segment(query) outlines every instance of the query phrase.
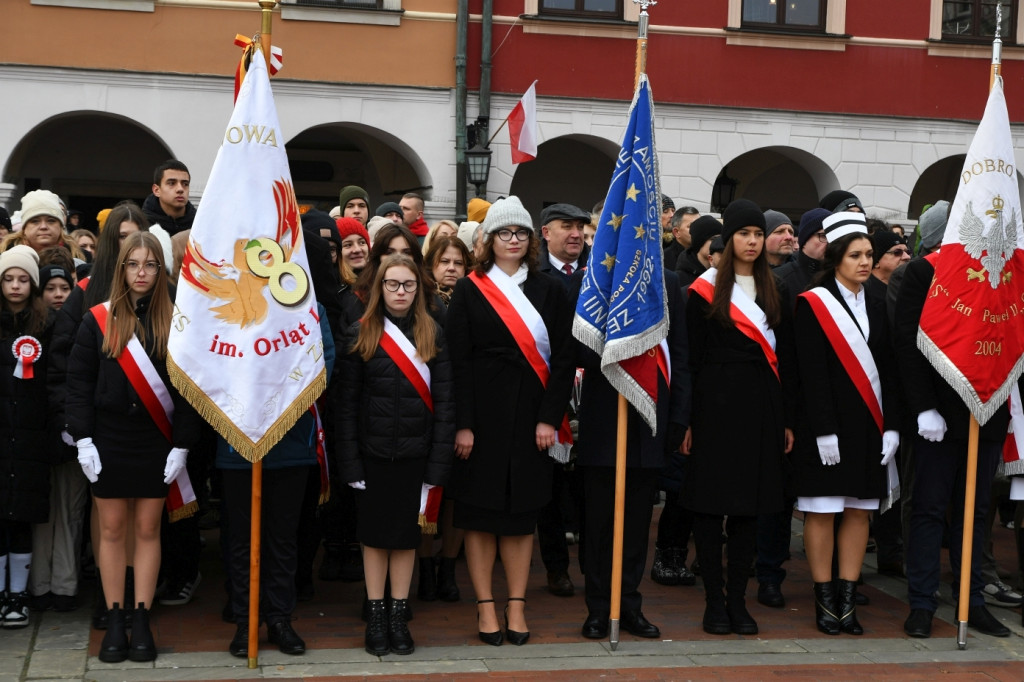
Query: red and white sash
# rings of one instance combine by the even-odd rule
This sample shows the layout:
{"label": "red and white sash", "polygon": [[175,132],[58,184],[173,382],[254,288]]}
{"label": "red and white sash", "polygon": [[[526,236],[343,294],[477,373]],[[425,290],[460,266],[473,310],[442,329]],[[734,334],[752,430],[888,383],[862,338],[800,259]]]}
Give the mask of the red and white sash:
{"label": "red and white sash", "polygon": [[[734,283],[731,295],[730,315],[738,330],[752,340],[758,343],[777,379],[779,378],[778,359],[775,351],[776,341],[774,332],[768,324],[764,311],[743,291],[742,287]],[[709,303],[713,300],[717,269],[711,267],[690,285],[690,289],[702,297]]]}
{"label": "red and white sash", "polygon": [[431,391],[431,374],[428,365],[421,360],[416,353],[416,348],[395,324],[385,316],[384,321],[384,327],[380,342],[381,347],[398,367],[402,373],[413,386],[431,412],[433,412],[433,405]]}
{"label": "red and white sash", "polygon": [[868,345],[861,331],[850,315],[838,300],[825,287],[817,287],[798,296],[806,300],[848,375],[853,382],[860,396],[867,406],[880,433],[884,432],[881,386],[878,370]]}
{"label": "red and white sash", "polygon": [[[174,403],[169,391],[139,340],[134,334],[116,360],[153,420],[169,444],[173,444],[172,428],[174,409]],[[197,499],[186,469],[182,468],[181,472],[171,483],[165,503],[171,522],[192,516],[198,509]],[[101,333],[105,335],[110,301],[91,307]]]}
{"label": "red and white sash", "polygon": [[[519,348],[538,377],[543,387],[547,387],[550,375],[551,343],[545,323],[531,302],[507,274],[495,266],[482,276],[474,270],[468,277],[479,290],[507,327]],[[574,443],[567,415],[563,415],[563,420],[556,433],[556,443],[568,446]]]}
{"label": "red and white sash", "polygon": [[1024,407],[1018,385],[1015,383],[1012,388],[1009,400],[1010,420],[1007,437],[1004,444],[1003,453],[1004,473],[1009,476],[1024,474]]}

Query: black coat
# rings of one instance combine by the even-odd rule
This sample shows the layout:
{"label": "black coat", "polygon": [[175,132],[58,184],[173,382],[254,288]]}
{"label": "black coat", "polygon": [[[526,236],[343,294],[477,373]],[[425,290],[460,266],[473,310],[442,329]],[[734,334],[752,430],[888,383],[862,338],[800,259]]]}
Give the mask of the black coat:
{"label": "black coat", "polygon": [[46,382],[49,361],[53,319],[51,314],[43,331],[31,335],[41,343],[42,353],[32,367],[34,378],[26,380],[14,376],[17,360],[12,350],[15,339],[27,333],[28,312],[15,314],[5,311],[0,314],[0,329],[4,330],[0,342],[0,452],[0,520],[38,523],[47,522],[49,513],[50,470],[56,459],[60,431],[54,419],[55,411],[50,408]]}
{"label": "black coat", "polygon": [[[886,469],[880,465],[882,437],[872,415],[834,349],[807,301],[798,298],[794,322],[801,380],[802,416],[794,450],[793,461],[796,494],[804,497],[839,496],[866,499],[883,498],[886,494]],[[881,385],[884,430],[900,430],[900,405],[897,390],[898,379],[888,327],[884,300],[866,290],[865,297],[869,328],[868,345],[879,373]],[[839,441],[840,463],[832,466],[822,465],[815,438],[836,433]],[[822,284],[852,318],[852,313],[839,291],[835,278]]]}
{"label": "black coat", "polygon": [[663,246],[663,265],[665,270],[670,270],[674,269],[677,262],[686,249],[679,241],[674,238]]}
{"label": "black coat", "polygon": [[773,271],[777,279],[785,285],[786,296],[784,298],[788,312],[792,312],[795,307],[797,297],[807,289],[813,279],[821,269],[821,263],[807,256],[803,251],[798,251],[795,259],[776,268]]}
{"label": "black coat", "polygon": [[[665,271],[665,280],[669,320],[668,342],[671,368],[671,387],[658,372],[657,433],[653,437],[649,426],[632,406],[628,406],[627,467],[661,469],[666,463],[666,450],[677,450],[690,419],[691,385],[684,295],[673,272]],[[599,356],[588,347],[578,342],[579,363],[585,370],[579,409],[579,456],[576,464],[583,466],[615,466],[618,394],[601,371]]]}
{"label": "black coat", "polygon": [[[946,422],[947,430],[944,439],[967,440],[971,414],[964,402],[952,388],[936,371],[917,347],[917,335],[923,306],[934,275],[934,266],[924,258],[907,262],[896,302],[894,333],[896,352],[900,360],[900,376],[909,413],[908,420],[913,420],[916,432],[916,417],[922,412],[933,409],[937,410]],[[980,429],[980,439],[1001,444],[1005,441],[1010,412],[1004,403]]]}
{"label": "black coat", "polygon": [[191,229],[197,210],[191,203],[187,201],[184,215],[176,218],[168,215],[161,206],[157,196],[150,194],[144,201],[142,208],[151,224],[160,224],[171,236],[187,229]]}
{"label": "black coat", "polygon": [[[106,355],[102,349],[104,334],[91,311],[86,313],[78,330],[76,341],[68,361],[66,381],[67,395],[65,407],[68,432],[75,441],[88,437],[94,437],[97,432],[125,434],[153,432],[154,423],[147,409],[132,386],[117,360]],[[172,430],[172,443],[154,443],[154,448],[169,451],[169,447],[189,449],[199,440],[201,419],[192,407],[173,386],[168,377],[165,360],[152,356],[153,343],[145,343],[146,347],[155,368],[172,396],[175,409]],[[149,297],[140,300],[136,308],[136,315],[142,318],[148,315]]]}
{"label": "black coat", "polygon": [[683,289],[687,289],[692,283],[704,273],[707,269],[699,260],[696,254],[687,249],[681,252],[674,265],[675,274],[678,276],[680,285]]}
{"label": "black coat", "polygon": [[783,307],[783,320],[774,331],[780,378],[776,377],[760,346],[733,326],[727,327],[707,317],[710,304],[691,290],[687,304],[687,326],[689,334],[690,366],[693,380],[692,445],[688,471],[683,483],[681,502],[688,508],[705,514],[746,516],[775,513],[783,510],[786,473],[784,429],[794,425],[796,374],[791,314]]}
{"label": "black coat", "polygon": [[[414,387],[387,353],[380,346],[368,361],[350,351],[357,339],[362,323],[356,322],[345,334],[340,358],[339,383],[335,411],[338,416],[339,445],[337,449],[342,482],[365,481],[362,462],[366,458],[399,459],[428,458],[424,482],[435,485],[446,485],[453,457],[455,408],[451,365],[443,334],[435,322],[438,353],[427,364],[430,370],[430,389],[434,408],[432,413]],[[392,319],[413,343],[411,325],[406,320]]]}
{"label": "black coat", "polygon": [[550,500],[553,460],[536,446],[536,426],[540,421],[558,428],[565,414],[575,375],[575,355],[571,327],[572,319],[566,291],[559,281],[550,276],[531,271],[522,289],[545,323],[551,344],[551,372],[546,389],[520,350],[506,324],[469,277],[458,280],[448,311],[446,331],[450,349],[456,390],[456,428],[474,431],[474,446],[468,458],[455,460],[449,490],[455,499],[477,507],[501,511],[507,508],[518,514],[540,509]]}

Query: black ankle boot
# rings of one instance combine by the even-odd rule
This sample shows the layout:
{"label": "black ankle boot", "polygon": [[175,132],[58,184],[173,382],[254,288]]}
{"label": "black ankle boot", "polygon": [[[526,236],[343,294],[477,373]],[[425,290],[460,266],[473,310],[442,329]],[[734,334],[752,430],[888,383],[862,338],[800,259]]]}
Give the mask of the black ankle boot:
{"label": "black ankle boot", "polygon": [[456,559],[441,557],[437,575],[437,592],[440,599],[446,602],[457,602],[460,598],[460,592],[455,577],[455,573]]}
{"label": "black ankle boot", "polygon": [[731,632],[735,634],[746,635],[754,635],[758,634],[758,625],[746,608],[745,603],[745,598],[741,595],[737,597],[731,594],[727,596],[726,605],[726,610]]}
{"label": "black ankle boot", "polygon": [[406,606],[406,599],[392,599],[388,625],[387,638],[391,653],[402,655],[412,654],[415,650],[415,645],[408,628],[405,616]]}
{"label": "black ankle boot", "polygon": [[730,620],[726,608],[724,593],[724,582],[722,572],[722,519],[699,514],[695,516],[693,531],[697,553],[697,558],[701,567],[701,575],[705,592],[706,606],[702,623],[704,631],[710,634],[723,635],[730,634],[732,630]]}
{"label": "black ankle boot", "polygon": [[839,627],[842,632],[854,635],[863,635],[863,629],[857,620],[856,611],[856,582],[839,579],[836,581],[837,587],[837,613],[839,617]]}
{"label": "black ankle boot", "polygon": [[389,653],[388,630],[388,615],[385,608],[385,603],[383,599],[367,600],[366,604],[367,620],[365,635],[365,650],[372,655],[381,656]]}
{"label": "black ankle boot", "polygon": [[127,659],[129,647],[125,624],[124,612],[120,607],[120,603],[114,603],[113,608],[106,611],[106,630],[98,656],[99,660],[106,663],[118,663]]}
{"label": "black ankle boot", "polygon": [[836,593],[832,582],[815,583],[813,586],[815,598],[815,607],[816,625],[819,631],[828,635],[838,635],[840,632],[839,619],[837,614]]}
{"label": "black ankle boot", "polygon": [[155,644],[149,625],[149,610],[140,602],[134,610],[131,641],[129,649],[129,659],[135,662],[146,662],[155,660],[157,656]]}
{"label": "black ankle boot", "polygon": [[438,599],[436,565],[433,557],[419,558],[419,583],[417,593],[418,599],[422,601],[434,601]]}

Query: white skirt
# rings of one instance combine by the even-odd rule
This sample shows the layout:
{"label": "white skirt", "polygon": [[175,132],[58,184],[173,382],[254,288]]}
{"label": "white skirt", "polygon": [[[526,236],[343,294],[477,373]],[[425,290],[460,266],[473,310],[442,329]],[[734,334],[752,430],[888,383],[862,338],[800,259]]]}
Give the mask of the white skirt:
{"label": "white skirt", "polygon": [[879,510],[879,498],[865,499],[837,496],[818,496],[814,497],[797,497],[797,511],[816,513],[841,513],[846,509]]}

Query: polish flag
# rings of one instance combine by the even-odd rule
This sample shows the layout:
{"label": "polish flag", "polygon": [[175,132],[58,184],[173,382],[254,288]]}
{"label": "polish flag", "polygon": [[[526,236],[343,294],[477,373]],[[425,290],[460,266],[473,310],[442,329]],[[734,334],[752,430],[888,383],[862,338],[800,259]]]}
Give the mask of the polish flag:
{"label": "polish flag", "polygon": [[509,115],[508,121],[509,125],[512,162],[516,164],[536,159],[538,139],[536,109],[536,98],[535,85],[537,81],[534,81]]}

